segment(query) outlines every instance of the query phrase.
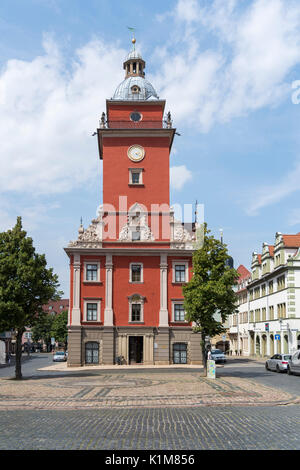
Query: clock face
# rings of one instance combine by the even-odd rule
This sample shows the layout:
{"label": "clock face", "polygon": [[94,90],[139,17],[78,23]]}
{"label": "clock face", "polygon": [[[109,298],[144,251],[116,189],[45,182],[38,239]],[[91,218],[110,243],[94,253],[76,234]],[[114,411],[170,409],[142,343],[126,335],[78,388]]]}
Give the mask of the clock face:
{"label": "clock face", "polygon": [[143,147],[139,145],[132,145],[128,150],[128,155],[129,159],[133,161],[133,162],[137,162],[141,161],[144,157],[145,155],[145,151]]}

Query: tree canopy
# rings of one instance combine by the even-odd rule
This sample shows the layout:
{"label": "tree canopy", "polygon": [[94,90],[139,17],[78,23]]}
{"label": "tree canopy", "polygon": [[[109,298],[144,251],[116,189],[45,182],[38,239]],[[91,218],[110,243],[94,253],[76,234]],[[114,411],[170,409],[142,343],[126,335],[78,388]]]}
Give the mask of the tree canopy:
{"label": "tree canopy", "polygon": [[67,332],[68,315],[68,311],[63,311],[54,318],[51,329],[51,337],[54,337],[56,341],[63,343],[67,344],[68,330]]}
{"label": "tree canopy", "polygon": [[[236,309],[236,295],[233,289],[239,276],[238,272],[234,269],[229,267],[228,263],[230,258],[225,244],[213,237],[205,224],[204,229],[204,237],[202,247],[194,252],[193,257],[193,278],[183,287],[184,303],[187,321],[195,323],[194,331],[201,332],[202,342],[202,352],[205,371],[206,373],[205,339],[207,336],[212,337],[225,331],[223,324],[229,315],[233,313]],[[221,321],[218,320],[217,313],[221,316]]]}
{"label": "tree canopy", "polygon": [[47,268],[47,264],[45,255],[36,253],[32,240],[22,228],[22,222],[21,217],[18,217],[14,228],[5,232],[0,233],[0,331],[11,330],[16,330],[17,336],[16,361],[16,378],[22,378],[21,369],[21,347],[22,335],[27,327],[31,327],[37,322],[39,317],[43,312],[42,306],[50,301],[58,298],[60,294],[58,290],[59,285],[57,275],[54,273],[52,268]]}
{"label": "tree canopy", "polygon": [[48,351],[51,343],[51,330],[54,319],[53,315],[50,314],[45,312],[38,317],[37,321],[34,325],[32,329],[32,338],[34,342],[37,342],[41,340],[47,345],[47,349]]}

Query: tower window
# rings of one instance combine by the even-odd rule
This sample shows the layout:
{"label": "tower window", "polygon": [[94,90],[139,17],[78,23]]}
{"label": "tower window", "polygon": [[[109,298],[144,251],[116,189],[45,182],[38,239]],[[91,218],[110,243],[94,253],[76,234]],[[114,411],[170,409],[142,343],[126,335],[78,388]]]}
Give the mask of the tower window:
{"label": "tower window", "polygon": [[[130,115],[130,119],[135,122],[138,122],[142,120],[142,115],[138,112],[132,112]],[[135,88],[139,88],[137,87],[132,87]],[[135,92],[135,93],[139,93],[137,92],[139,91]],[[133,93],[133,90],[132,91]]]}
{"label": "tower window", "polygon": [[139,283],[143,282],[143,265],[140,263],[132,263],[130,266],[130,282],[133,283]]}
{"label": "tower window", "polygon": [[135,85],[131,87],[131,90],[132,94],[136,94],[140,93],[140,89],[139,86]]}
{"label": "tower window", "polygon": [[139,185],[143,184],[142,175],[142,169],[137,169],[133,168],[135,169],[129,169],[129,184],[135,185]]}
{"label": "tower window", "polygon": [[141,321],[141,304],[132,304],[132,308],[131,313],[132,311],[131,317],[131,321],[135,322],[136,320],[137,322]]}

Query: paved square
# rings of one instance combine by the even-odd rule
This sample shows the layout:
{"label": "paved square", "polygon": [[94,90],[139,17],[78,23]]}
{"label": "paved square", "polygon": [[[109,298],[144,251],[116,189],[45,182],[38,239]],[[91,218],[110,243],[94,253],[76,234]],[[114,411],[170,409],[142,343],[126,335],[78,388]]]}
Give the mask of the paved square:
{"label": "paved square", "polygon": [[286,392],[261,385],[250,380],[241,379],[237,377],[218,378],[214,380],[205,378],[199,373],[186,370],[182,373],[173,371],[165,372],[161,371],[151,375],[145,370],[129,373],[123,372],[103,372],[97,374],[83,375],[66,374],[62,377],[36,377],[20,381],[4,378],[0,379],[0,410],[25,409],[84,409],[141,408],[219,406],[234,405],[245,406],[256,406],[300,403],[300,397],[294,397]]}

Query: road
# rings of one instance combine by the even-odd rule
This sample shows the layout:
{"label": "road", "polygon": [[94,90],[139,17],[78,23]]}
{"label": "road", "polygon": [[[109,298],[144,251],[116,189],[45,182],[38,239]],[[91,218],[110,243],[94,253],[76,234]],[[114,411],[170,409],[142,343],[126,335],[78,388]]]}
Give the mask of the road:
{"label": "road", "polygon": [[[31,359],[23,364],[23,375],[25,379],[19,386],[23,395],[32,382],[34,387],[32,394],[37,396],[37,401],[48,389],[42,389],[47,383],[54,396],[58,389],[68,402],[68,393],[72,393],[73,405],[68,410],[62,401],[62,409],[57,409],[57,402],[46,402],[49,409],[34,409],[29,406],[1,409],[0,414],[0,449],[22,450],[27,449],[66,450],[90,449],[105,450],[289,450],[300,450],[300,404],[280,406],[255,406],[255,396],[252,406],[240,406],[236,403],[232,406],[190,406],[180,407],[176,406],[142,407],[137,400],[135,406],[125,406],[96,408],[95,404],[105,403],[107,390],[112,394],[114,384],[123,377],[123,386],[131,382],[136,383],[136,390],[147,390],[155,383],[160,386],[162,375],[169,394],[175,390],[174,380],[179,383],[192,381],[198,376],[199,368],[186,370],[147,369],[145,373],[132,368],[121,373],[115,369],[109,370],[53,372],[49,371],[37,371],[37,369],[51,363],[52,355],[33,354]],[[218,367],[217,372],[219,380],[214,381],[213,386],[221,397],[223,392],[219,384],[257,384],[257,390],[261,391],[260,387],[272,387],[275,393],[287,393],[300,398],[300,377],[266,371],[263,364],[245,359],[230,360],[224,367]],[[0,377],[13,377],[14,369],[10,367],[0,369]],[[224,392],[224,400],[240,389],[240,385]],[[1,382],[0,391],[15,381],[5,380]],[[99,380],[107,388],[97,388]],[[82,402],[87,408],[77,407]]]}

